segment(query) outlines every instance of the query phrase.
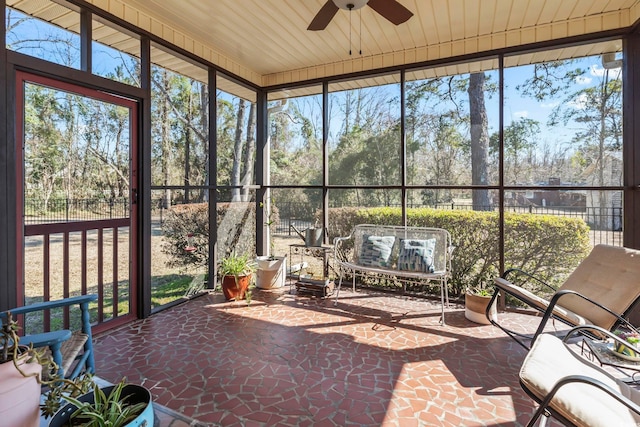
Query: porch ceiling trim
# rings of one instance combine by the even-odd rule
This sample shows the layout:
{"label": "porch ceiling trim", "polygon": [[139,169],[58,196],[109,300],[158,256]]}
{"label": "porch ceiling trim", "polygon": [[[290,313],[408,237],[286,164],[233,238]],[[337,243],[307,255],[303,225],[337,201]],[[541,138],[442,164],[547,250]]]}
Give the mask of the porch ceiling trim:
{"label": "porch ceiling trim", "polygon": [[379,55],[357,58],[334,63],[265,75],[262,78],[262,86],[275,86],[291,83],[365,71],[373,70],[462,56],[530,44],[630,27],[637,20],[640,7],[636,6],[631,10],[618,11],[610,13],[520,29],[459,40]]}

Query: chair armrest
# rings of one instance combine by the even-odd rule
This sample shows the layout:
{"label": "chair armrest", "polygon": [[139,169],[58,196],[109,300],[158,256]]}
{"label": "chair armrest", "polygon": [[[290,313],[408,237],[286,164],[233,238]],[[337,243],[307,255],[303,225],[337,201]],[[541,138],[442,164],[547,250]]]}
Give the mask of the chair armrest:
{"label": "chair armrest", "polygon": [[[87,295],[83,295],[52,301],[42,302],[29,305],[8,310],[12,315],[19,315],[32,312],[61,307],[71,306],[76,304],[79,305],[97,300],[98,295],[94,294]],[[6,312],[0,312],[0,318],[6,318]]]}
{"label": "chair armrest", "polygon": [[568,295],[573,295],[583,299],[584,300],[605,311],[616,318],[617,320],[625,326],[636,332],[639,332],[637,328],[630,323],[618,313],[613,311],[607,307],[573,290],[566,289],[556,292],[551,299],[548,306],[547,311],[552,311],[557,304],[561,297]]}
{"label": "chair armrest", "polygon": [[[532,342],[536,340],[539,335],[542,334],[548,320],[552,315],[557,304],[561,297],[568,295],[573,295],[580,298],[605,311],[616,318],[619,322],[634,331],[638,332],[638,330],[619,314],[597,302],[573,290],[563,289],[565,290],[558,291],[552,296],[542,318],[537,330],[533,336]],[[595,327],[592,324],[591,327]]]}
{"label": "chair armrest", "polygon": [[37,348],[49,346],[61,343],[71,338],[73,333],[67,329],[63,329],[55,331],[29,335],[20,338],[20,343],[28,346],[32,344],[34,348]]}
{"label": "chair armrest", "polygon": [[558,289],[544,281],[540,278],[532,274],[518,268],[512,268],[505,271],[501,277],[504,279],[508,280],[506,277],[513,273],[517,275],[523,275],[533,280],[551,290],[554,292]]}
{"label": "chair armrest", "polygon": [[565,385],[575,383],[579,383],[594,387],[603,391],[638,415],[640,415],[640,406],[626,397],[618,391],[605,384],[597,379],[582,375],[570,375],[561,379],[557,382],[549,393],[544,399],[541,404],[541,408],[548,407],[551,401],[559,390]]}
{"label": "chair armrest", "polygon": [[[589,331],[589,333],[593,335],[595,331],[600,338],[605,337],[613,341],[624,345],[639,354],[640,354],[640,349],[636,344],[635,346],[625,340],[622,339],[612,332],[601,327],[594,325],[580,325],[570,329],[567,333],[563,339],[563,342],[568,343],[573,336],[579,333],[584,334],[584,331]],[[632,331],[638,332],[637,329],[633,328]]]}

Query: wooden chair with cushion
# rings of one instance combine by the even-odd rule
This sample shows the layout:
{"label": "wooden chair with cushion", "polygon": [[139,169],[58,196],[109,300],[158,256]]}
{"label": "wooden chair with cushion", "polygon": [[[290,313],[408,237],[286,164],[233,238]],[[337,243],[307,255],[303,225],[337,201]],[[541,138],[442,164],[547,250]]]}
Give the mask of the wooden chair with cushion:
{"label": "wooden chair with cushion", "polygon": [[[501,329],[525,348],[529,348],[525,340],[531,340],[531,345],[543,331],[549,319],[555,319],[571,327],[581,325],[595,325],[606,330],[611,330],[618,325],[622,324],[629,328],[634,329],[627,319],[640,297],[640,250],[600,244],[594,247],[591,252],[576,268],[561,286],[556,289],[532,275],[517,269],[508,270],[500,277],[495,279],[495,288],[489,308],[501,293],[508,294],[543,314],[535,335],[527,335],[508,328],[502,325],[487,313],[487,317],[491,323]],[[527,282],[534,282],[554,292],[549,300],[538,296],[526,288]],[[512,277],[524,280],[517,283]]]}
{"label": "wooden chair with cushion", "polygon": [[[59,374],[67,378],[74,378],[84,372],[95,373],[95,367],[89,308],[89,304],[98,299],[96,294],[72,297],[54,301],[37,303],[9,310],[13,318],[29,313],[55,309],[69,310],[71,306],[79,306],[79,322],[80,328],[73,332],[67,324],[61,329],[26,335],[20,338],[20,343],[26,345],[32,344],[35,348],[49,347],[54,361],[59,366]],[[0,319],[6,318],[8,312],[0,312]]]}

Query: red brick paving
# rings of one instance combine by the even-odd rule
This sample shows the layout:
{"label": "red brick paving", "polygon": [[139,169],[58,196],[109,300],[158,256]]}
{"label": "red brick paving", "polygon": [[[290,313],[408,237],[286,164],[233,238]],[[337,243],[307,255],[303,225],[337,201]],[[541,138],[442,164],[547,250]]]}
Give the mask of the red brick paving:
{"label": "red brick paving", "polygon": [[[517,374],[526,351],[494,327],[474,324],[465,319],[462,307],[454,307],[446,313],[446,326],[439,326],[440,307],[437,303],[422,299],[361,291],[354,293],[343,290],[337,307],[332,300],[289,294],[287,289],[255,292],[252,303],[225,302],[221,294],[206,295],[105,334],[95,337],[97,375],[115,383],[123,376],[149,387],[156,402],[209,426],[517,426],[526,424],[534,409],[534,404],[519,387]],[[500,313],[509,319],[530,328],[530,316]]]}

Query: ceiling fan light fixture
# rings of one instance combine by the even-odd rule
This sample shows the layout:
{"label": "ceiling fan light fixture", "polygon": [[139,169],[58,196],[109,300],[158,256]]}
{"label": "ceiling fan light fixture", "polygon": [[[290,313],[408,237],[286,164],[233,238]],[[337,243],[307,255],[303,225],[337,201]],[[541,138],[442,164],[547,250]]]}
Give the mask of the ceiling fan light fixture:
{"label": "ceiling fan light fixture", "polygon": [[361,8],[365,6],[368,2],[368,0],[333,0],[333,3],[339,8],[345,10],[356,10]]}
{"label": "ceiling fan light fixture", "polygon": [[[324,30],[338,12],[341,9],[349,11],[362,9],[366,4],[380,15],[395,25],[399,25],[405,22],[413,16],[413,13],[396,0],[325,0],[325,3],[315,16],[306,30],[315,31]],[[348,17],[351,19],[351,12]]]}

